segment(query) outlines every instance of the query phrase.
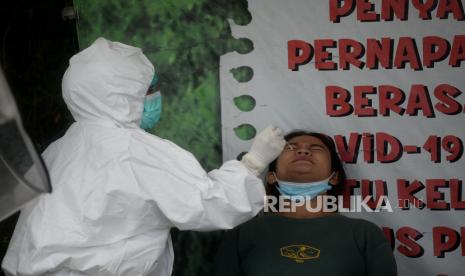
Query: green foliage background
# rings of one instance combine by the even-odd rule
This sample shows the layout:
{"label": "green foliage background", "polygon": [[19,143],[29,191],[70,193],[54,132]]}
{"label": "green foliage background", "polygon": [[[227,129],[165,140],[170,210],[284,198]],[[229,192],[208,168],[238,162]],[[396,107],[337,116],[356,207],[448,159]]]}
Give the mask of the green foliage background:
{"label": "green foliage background", "polygon": [[87,47],[98,37],[102,36],[108,39],[118,41],[140,47],[154,64],[159,78],[164,101],[162,119],[153,132],[162,137],[167,138],[192,152],[208,170],[217,167],[221,162],[219,84],[219,57],[230,51],[245,53],[253,49],[251,42],[246,39],[235,39],[231,36],[228,18],[233,19],[236,24],[248,24],[250,19],[246,0],[126,0],[109,0],[105,1],[89,0],[75,0],[75,5],[78,11],[78,30],[80,49]]}
{"label": "green foliage background", "polygon": [[[246,53],[252,50],[253,46],[249,39],[233,39],[227,19],[232,19],[237,24],[244,25],[249,23],[251,19],[246,0],[108,0],[104,1],[92,0],[74,0],[78,13],[78,32],[80,48],[85,48],[100,36],[113,40],[140,47],[155,66],[164,100],[162,119],[152,132],[157,135],[170,140],[193,153],[207,170],[217,168],[221,163],[221,127],[219,89],[219,56],[231,51]],[[183,232],[172,230],[175,250],[175,265],[173,275],[209,275],[217,246],[222,232],[206,233]],[[233,71],[234,75],[251,75],[250,71],[244,73]],[[235,103],[240,106],[242,98]]]}

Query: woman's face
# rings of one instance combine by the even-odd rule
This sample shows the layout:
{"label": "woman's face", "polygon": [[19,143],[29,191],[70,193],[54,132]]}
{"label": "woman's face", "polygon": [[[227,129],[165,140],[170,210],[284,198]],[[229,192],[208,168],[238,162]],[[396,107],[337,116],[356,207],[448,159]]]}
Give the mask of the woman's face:
{"label": "woman's face", "polygon": [[312,136],[304,135],[306,136],[298,136],[290,139],[277,160],[276,170],[276,174],[279,179],[284,181],[301,182],[310,182],[323,180],[329,177],[332,173],[331,166],[331,156],[329,150],[320,139]]}

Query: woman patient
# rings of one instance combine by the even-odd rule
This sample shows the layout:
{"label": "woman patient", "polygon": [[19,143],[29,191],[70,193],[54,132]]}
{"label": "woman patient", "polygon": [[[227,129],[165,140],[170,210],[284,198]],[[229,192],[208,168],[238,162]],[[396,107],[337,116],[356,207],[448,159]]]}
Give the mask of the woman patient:
{"label": "woman patient", "polygon": [[[345,217],[334,211],[328,212],[318,204],[318,196],[325,195],[340,196],[345,179],[345,173],[333,141],[330,137],[319,133],[296,131],[285,136],[287,144],[278,158],[269,165],[269,171],[266,177],[268,196],[284,196],[281,201],[275,200],[276,204],[265,209],[276,211],[266,213],[227,232],[218,253],[215,268],[215,275],[269,275],[307,275],[330,276],[352,275],[357,276],[392,276],[397,275],[396,265],[390,245],[379,228],[374,224],[365,220]],[[305,204],[294,204],[299,200],[305,197]]]}

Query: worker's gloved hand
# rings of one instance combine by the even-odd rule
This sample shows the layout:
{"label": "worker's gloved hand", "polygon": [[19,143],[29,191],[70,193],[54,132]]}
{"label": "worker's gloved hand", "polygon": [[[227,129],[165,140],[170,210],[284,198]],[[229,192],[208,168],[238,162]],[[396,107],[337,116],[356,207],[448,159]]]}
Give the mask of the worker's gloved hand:
{"label": "worker's gloved hand", "polygon": [[241,161],[252,173],[258,176],[268,165],[271,162],[277,158],[282,151],[284,147],[286,142],[283,137],[282,130],[277,127],[273,126],[269,126],[262,131],[256,136],[250,149],[247,154],[244,155]]}

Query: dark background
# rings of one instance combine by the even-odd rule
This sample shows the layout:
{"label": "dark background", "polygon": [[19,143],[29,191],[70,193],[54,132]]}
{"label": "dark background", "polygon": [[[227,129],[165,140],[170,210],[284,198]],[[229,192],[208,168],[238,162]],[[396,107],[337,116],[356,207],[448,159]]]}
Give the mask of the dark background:
{"label": "dark background", "polygon": [[[76,35],[76,24],[74,19],[62,19],[62,11],[64,7],[73,5],[72,0],[3,0],[0,5],[0,62],[15,98],[23,120],[24,126],[41,153],[53,140],[61,136],[73,120],[61,98],[61,78],[68,65],[69,58],[78,51],[78,43]],[[2,261],[19,214],[15,214],[6,220],[0,223],[0,259]],[[0,270],[0,276],[4,273]]]}

